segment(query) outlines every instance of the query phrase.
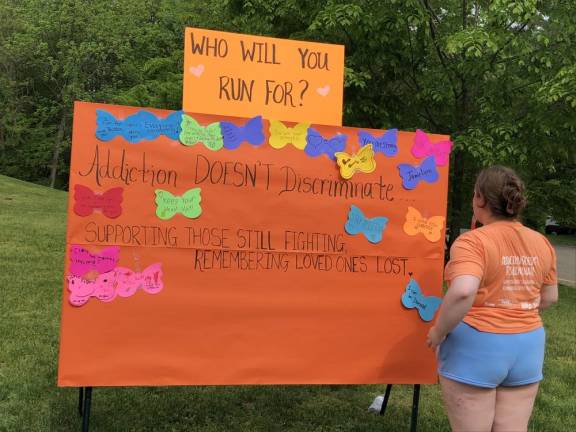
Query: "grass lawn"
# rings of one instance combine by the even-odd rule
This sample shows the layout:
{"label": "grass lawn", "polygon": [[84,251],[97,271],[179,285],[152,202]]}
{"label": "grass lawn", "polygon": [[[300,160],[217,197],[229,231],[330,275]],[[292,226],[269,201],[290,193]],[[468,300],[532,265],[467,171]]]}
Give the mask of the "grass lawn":
{"label": "grass lawn", "polygon": [[[61,431],[80,430],[80,419],[77,413],[78,390],[56,387],[56,379],[66,215],[66,193],[0,176],[0,287],[2,294],[0,311],[0,431]],[[386,416],[382,417],[368,413],[367,408],[375,396],[383,393],[385,386],[292,386],[97,388],[93,392],[91,431],[304,431],[393,431],[408,430],[411,407],[411,387],[398,385],[393,388]],[[530,427],[530,431],[576,431],[576,326],[576,289],[561,287],[561,300],[558,306],[544,313],[548,339],[545,378],[538,397]],[[442,405],[438,386],[422,386],[418,431],[441,431],[449,429]]]}

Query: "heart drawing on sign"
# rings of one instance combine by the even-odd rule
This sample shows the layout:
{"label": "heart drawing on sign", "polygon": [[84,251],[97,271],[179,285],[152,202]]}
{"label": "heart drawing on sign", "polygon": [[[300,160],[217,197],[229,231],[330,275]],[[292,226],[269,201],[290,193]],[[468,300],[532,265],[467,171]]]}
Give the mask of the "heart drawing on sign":
{"label": "heart drawing on sign", "polygon": [[205,69],[205,66],[202,64],[197,65],[199,66],[191,66],[189,69],[190,73],[197,77],[200,77],[203,73]]}
{"label": "heart drawing on sign", "polygon": [[325,87],[320,87],[315,90],[322,96],[326,96],[328,95],[330,91],[330,86],[328,85],[323,86]]}

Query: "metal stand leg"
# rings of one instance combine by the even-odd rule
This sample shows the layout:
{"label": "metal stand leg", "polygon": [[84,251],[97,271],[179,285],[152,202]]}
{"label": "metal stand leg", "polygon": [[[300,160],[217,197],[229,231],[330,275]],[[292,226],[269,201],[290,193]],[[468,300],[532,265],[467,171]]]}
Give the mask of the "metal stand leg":
{"label": "metal stand leg", "polygon": [[385,394],[382,405],[380,411],[379,415],[384,415],[386,409],[390,394],[392,386],[392,384],[388,384],[386,388]]}
{"label": "metal stand leg", "polygon": [[80,387],[79,390],[79,395],[78,410],[79,416],[82,416],[83,414],[84,393],[84,387]]}
{"label": "metal stand leg", "polygon": [[82,432],[88,432],[89,428],[89,421],[91,404],[92,394],[92,387],[86,387],[84,396],[83,400],[82,419]]}
{"label": "metal stand leg", "polygon": [[420,388],[420,384],[415,384],[414,387],[412,407],[412,412],[410,428],[410,432],[416,432],[417,428],[418,411],[419,405]]}

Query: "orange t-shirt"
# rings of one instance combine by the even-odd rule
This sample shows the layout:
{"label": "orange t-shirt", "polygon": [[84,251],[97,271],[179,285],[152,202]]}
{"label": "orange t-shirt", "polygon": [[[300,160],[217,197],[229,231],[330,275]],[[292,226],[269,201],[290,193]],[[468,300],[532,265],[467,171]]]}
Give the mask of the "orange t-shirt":
{"label": "orange t-shirt", "polygon": [[540,301],[540,292],[543,285],[553,285],[557,283],[555,250],[544,236],[515,221],[499,221],[465,233],[457,238],[450,250],[450,259],[445,269],[445,278],[449,283],[458,276],[465,275],[478,276],[481,281],[474,303],[462,321],[480,331],[499,333],[517,333],[526,332],[543,326],[538,309]]}

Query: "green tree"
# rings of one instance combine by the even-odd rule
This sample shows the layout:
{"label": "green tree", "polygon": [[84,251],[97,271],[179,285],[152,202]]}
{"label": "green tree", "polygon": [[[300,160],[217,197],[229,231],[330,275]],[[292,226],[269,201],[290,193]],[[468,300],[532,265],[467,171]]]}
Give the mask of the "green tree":
{"label": "green tree", "polygon": [[576,223],[575,153],[576,101],[576,9],[568,0],[386,0],[218,0],[210,2],[192,2],[180,0],[125,0],[118,2],[99,0],[20,0],[0,4],[0,172],[28,180],[64,186],[67,181],[73,100],[81,100],[178,109],[181,102],[183,29],[189,26],[344,44],[346,48],[344,121],[346,125],[410,130],[419,129],[452,135],[455,145],[451,160],[451,188],[449,196],[449,225],[452,241],[470,217],[469,205],[475,173],[483,166],[499,162],[517,168],[528,183],[530,204],[525,215],[528,222],[538,228],[548,214],[565,223]]}
{"label": "green tree", "polygon": [[487,1],[391,0],[384,2],[374,0],[322,1],[311,2],[250,0],[230,2],[229,8],[240,31],[341,43],[346,46],[345,124],[411,130],[418,128],[452,135],[455,145],[451,160],[451,182],[449,197],[449,225],[451,242],[470,218],[470,202],[475,174],[480,167],[496,163],[509,165],[518,169],[528,183],[531,203],[527,211],[528,223],[539,226],[549,211],[565,219],[576,218],[576,198],[574,190],[575,142],[573,130],[576,125],[574,33],[576,29],[576,10],[567,1],[505,0]]}

